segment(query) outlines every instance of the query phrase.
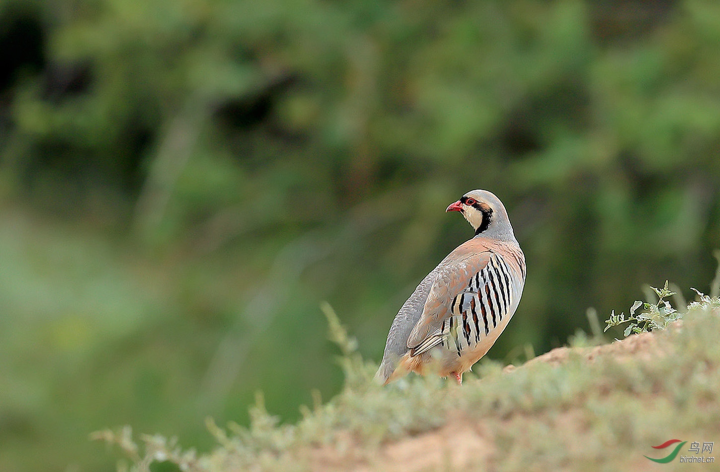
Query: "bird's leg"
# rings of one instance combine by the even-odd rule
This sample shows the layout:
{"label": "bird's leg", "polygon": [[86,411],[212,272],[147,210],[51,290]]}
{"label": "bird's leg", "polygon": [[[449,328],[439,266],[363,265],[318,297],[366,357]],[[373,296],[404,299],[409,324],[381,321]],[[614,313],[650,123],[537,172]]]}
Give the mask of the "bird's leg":
{"label": "bird's leg", "polygon": [[458,384],[458,385],[462,385],[462,373],[460,372],[455,372],[455,377]]}

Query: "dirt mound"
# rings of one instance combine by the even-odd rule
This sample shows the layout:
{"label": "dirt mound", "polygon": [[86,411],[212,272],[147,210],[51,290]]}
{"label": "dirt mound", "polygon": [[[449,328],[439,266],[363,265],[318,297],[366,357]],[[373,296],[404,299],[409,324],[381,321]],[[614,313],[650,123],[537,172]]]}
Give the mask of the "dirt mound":
{"label": "dirt mound", "polygon": [[[480,464],[482,470],[494,470],[494,465],[500,459],[496,445],[497,439],[486,422],[473,419],[459,411],[449,417],[446,424],[438,429],[382,445],[368,458],[367,451],[359,452],[350,433],[342,435],[334,445],[313,448],[305,458],[310,469],[316,471],[353,471],[357,472],[388,471],[419,472],[433,470],[477,470]],[[587,348],[557,348],[530,361],[519,367],[509,365],[503,371],[506,376],[523,369],[531,369],[539,363],[558,366],[568,361],[571,356],[579,356],[591,363],[602,357],[610,357],[621,362],[635,360],[650,361],[668,353],[657,343],[657,337],[652,333],[643,333],[609,344]],[[548,425],[549,431],[560,427],[565,431],[574,431],[579,435],[586,434],[588,429],[587,422],[577,407],[550,418]],[[629,470],[650,470],[654,464],[644,459],[641,461],[633,460]],[[499,420],[505,422],[523,422],[523,414],[513,414]],[[671,329],[679,329],[682,323],[677,321]]]}

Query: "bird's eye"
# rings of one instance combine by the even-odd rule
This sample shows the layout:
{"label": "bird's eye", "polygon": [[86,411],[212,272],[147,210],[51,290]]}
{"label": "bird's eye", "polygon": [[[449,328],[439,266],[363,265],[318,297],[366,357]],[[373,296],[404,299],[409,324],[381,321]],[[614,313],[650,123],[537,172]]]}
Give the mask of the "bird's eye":
{"label": "bird's eye", "polygon": [[471,206],[475,204],[476,202],[477,201],[472,198],[467,198],[465,202],[466,205]]}

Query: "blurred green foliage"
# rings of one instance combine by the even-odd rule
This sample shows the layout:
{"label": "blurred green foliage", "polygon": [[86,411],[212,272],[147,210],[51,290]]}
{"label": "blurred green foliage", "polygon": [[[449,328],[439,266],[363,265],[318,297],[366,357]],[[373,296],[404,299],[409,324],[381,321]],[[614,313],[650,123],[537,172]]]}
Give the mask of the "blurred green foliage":
{"label": "blurred green foliage", "polygon": [[592,305],[604,314],[635,299],[641,283],[661,284],[666,279],[702,289],[714,270],[711,252],[720,242],[720,81],[720,3],[699,0],[646,2],[637,0],[475,2],[262,0],[4,0],[0,2],[0,348],[0,469],[104,470],[111,461],[85,440],[89,431],[128,422],[143,431],[177,434],[189,443],[210,446],[202,425],[205,415],[247,423],[247,406],[261,388],[269,411],[291,420],[316,388],[326,398],[338,391],[341,381],[318,303],[326,298],[357,337],[363,356],[379,360],[391,318],[414,286],[447,252],[472,235],[465,221],[442,210],[470,188],[489,188],[505,202],[528,263],[528,280],[519,312],[490,356],[511,361],[515,347],[531,344],[539,354],[586,325],[585,309]]}

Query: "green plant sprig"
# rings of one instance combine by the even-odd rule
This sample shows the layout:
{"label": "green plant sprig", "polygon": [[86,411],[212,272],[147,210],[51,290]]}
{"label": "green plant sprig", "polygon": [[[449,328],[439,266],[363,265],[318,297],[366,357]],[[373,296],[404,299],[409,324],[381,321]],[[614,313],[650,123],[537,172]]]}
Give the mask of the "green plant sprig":
{"label": "green plant sprig", "polygon": [[[637,334],[666,328],[669,323],[682,318],[682,314],[673,308],[670,303],[666,298],[676,294],[668,288],[668,280],[662,289],[651,287],[658,297],[657,303],[645,303],[641,301],[635,301],[630,310],[630,316],[626,319],[624,313],[617,315],[612,311],[610,319],[606,320],[606,325],[604,332],[613,327],[619,326],[625,323],[629,323],[622,334],[626,337],[633,333]],[[644,311],[636,314],[637,310],[642,307]]]}

